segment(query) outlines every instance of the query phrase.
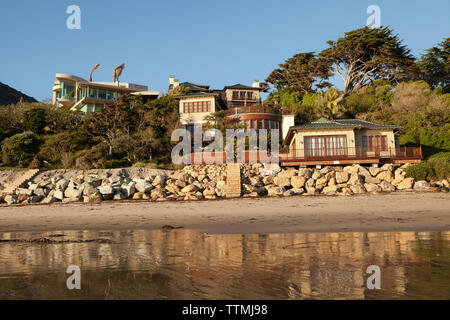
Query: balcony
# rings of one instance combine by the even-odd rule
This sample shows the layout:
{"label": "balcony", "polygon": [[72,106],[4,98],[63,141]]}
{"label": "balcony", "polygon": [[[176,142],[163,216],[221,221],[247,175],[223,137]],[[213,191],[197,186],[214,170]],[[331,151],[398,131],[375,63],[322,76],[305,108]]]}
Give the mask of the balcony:
{"label": "balcony", "polygon": [[226,112],[226,116],[231,116],[239,114],[260,113],[272,114],[281,115],[292,115],[292,111],[288,109],[286,109],[271,107],[259,104],[257,105],[245,106],[237,105],[233,106],[229,106],[229,108]]}
{"label": "balcony", "polygon": [[363,147],[352,147],[354,148],[324,149],[290,149],[285,151],[285,153],[280,153],[280,161],[284,166],[309,165],[334,165],[360,163],[374,164],[379,163],[416,163],[421,162],[422,156],[422,151],[421,147],[404,147],[380,149],[370,149]]}

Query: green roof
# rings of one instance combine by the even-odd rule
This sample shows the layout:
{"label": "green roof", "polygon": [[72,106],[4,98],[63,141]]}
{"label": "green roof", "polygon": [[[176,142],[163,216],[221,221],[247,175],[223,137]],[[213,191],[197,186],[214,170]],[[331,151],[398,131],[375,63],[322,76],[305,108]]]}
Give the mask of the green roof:
{"label": "green roof", "polygon": [[261,88],[257,87],[253,87],[241,84],[235,84],[237,85],[229,86],[225,86],[224,89],[235,89],[252,90],[261,90]]}
{"label": "green roof", "polygon": [[216,92],[189,92],[186,94],[177,96],[174,98],[186,98],[190,97],[207,96],[218,96],[218,93]]}
{"label": "green roof", "polygon": [[189,82],[183,82],[185,83],[181,83],[180,86],[184,86],[185,87],[190,91],[202,91],[209,90],[210,87],[207,85],[202,85]]}
{"label": "green roof", "polygon": [[358,119],[341,119],[333,120],[322,118],[314,121],[291,127],[290,129],[300,130],[305,129],[303,130],[310,129],[342,129],[350,128],[373,129],[399,129],[399,127],[394,125],[388,125],[378,124]]}

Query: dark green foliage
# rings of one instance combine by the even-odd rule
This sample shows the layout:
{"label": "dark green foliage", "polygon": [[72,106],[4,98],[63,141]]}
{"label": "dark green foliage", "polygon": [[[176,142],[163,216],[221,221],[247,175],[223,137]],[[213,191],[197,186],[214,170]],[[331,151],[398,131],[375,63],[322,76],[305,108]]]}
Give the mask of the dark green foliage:
{"label": "dark green foliage", "polygon": [[62,132],[54,135],[46,136],[45,140],[40,149],[39,157],[47,166],[56,167],[62,164],[64,168],[73,166],[73,154],[77,151],[89,148],[90,146],[79,130],[71,132]]}
{"label": "dark green foliage", "polygon": [[179,115],[178,112],[178,101],[171,96],[164,96],[159,99],[151,101],[146,104],[143,103],[140,97],[133,97],[125,96],[118,100],[116,104],[106,108],[87,117],[83,127],[83,131],[87,137],[100,139],[108,148],[108,155],[109,159],[126,160],[130,165],[139,161],[148,161],[155,160],[162,163],[169,163],[171,160],[170,156],[171,148],[170,139],[172,131],[177,127]]}
{"label": "dark green foliage", "polygon": [[413,165],[406,169],[406,173],[408,177],[413,177],[416,181],[423,180],[440,180],[445,179],[450,177],[450,152],[442,152],[432,156],[426,161],[419,164]]}
{"label": "dark green foliage", "polygon": [[[171,96],[166,96],[145,104],[140,96],[123,96],[117,103],[98,112],[87,115],[48,105],[38,104],[21,103],[0,108],[0,138],[4,149],[2,166],[28,166],[52,168],[78,168],[82,169],[115,167],[120,166],[129,166],[139,162],[150,163],[154,166],[170,163],[170,154],[172,146],[170,140],[172,130],[176,128],[178,123],[178,101]],[[30,131],[24,135],[24,130]],[[34,142],[27,145],[29,140]]]}
{"label": "dark green foliage", "polygon": [[415,181],[428,180],[433,176],[433,169],[430,163],[426,162],[422,162],[422,163],[410,166],[411,167],[406,168],[406,175],[407,177],[411,177],[415,179]]}
{"label": "dark green foliage", "polygon": [[266,81],[274,85],[279,90],[289,90],[298,92],[304,94],[313,93],[318,88],[326,88],[332,85],[326,81],[331,75],[329,65],[325,60],[317,58],[314,52],[313,52],[295,54],[292,58],[287,59],[284,64],[279,64],[279,69],[275,69],[269,76]]}
{"label": "dark green foliage", "polygon": [[450,64],[449,60],[450,56],[450,38],[446,38],[443,42],[438,44],[438,46],[428,49],[425,55],[424,54],[418,62],[418,66],[421,72],[421,78],[428,82],[433,89],[440,88],[437,90],[442,90],[443,93],[450,93]]}
{"label": "dark green foliage", "polygon": [[34,106],[27,110],[23,113],[24,123],[25,128],[37,134],[41,134],[43,133],[47,123],[46,121],[47,119],[47,114],[46,109],[40,106]]}
{"label": "dark green foliage", "polygon": [[16,167],[27,167],[33,159],[39,150],[39,140],[37,136],[32,132],[24,132],[13,136],[4,140],[2,144],[2,160],[5,165]]}
{"label": "dark green foliage", "polygon": [[319,55],[319,59],[326,61],[334,75],[341,77],[344,83],[344,94],[357,91],[377,80],[384,80],[394,83],[404,79],[409,69],[414,66],[414,59],[409,50],[393,32],[389,27],[377,28],[364,27],[345,33],[345,36],[340,38],[336,41],[328,41],[329,48],[322,51]]}
{"label": "dark green foliage", "polygon": [[108,148],[105,144],[101,143],[89,149],[83,150],[76,152],[74,156],[75,160],[75,167],[78,169],[88,170],[93,168],[98,169],[108,168]]}

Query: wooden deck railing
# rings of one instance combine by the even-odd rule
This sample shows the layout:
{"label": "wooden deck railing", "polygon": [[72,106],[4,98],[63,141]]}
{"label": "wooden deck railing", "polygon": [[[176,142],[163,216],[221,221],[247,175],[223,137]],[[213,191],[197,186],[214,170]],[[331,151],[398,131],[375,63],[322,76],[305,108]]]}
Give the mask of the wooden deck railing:
{"label": "wooden deck railing", "polygon": [[225,113],[227,114],[225,115],[245,114],[250,113],[264,113],[280,115],[293,115],[292,110],[288,109],[278,108],[266,106],[258,104],[259,105],[249,105],[245,106],[241,105],[230,105],[229,104],[228,109]]}
{"label": "wooden deck railing", "polygon": [[[264,163],[278,161],[281,163],[294,163],[305,162],[310,163],[315,161],[319,162],[324,161],[337,161],[350,160],[354,161],[363,160],[383,160],[386,162],[393,160],[422,160],[422,152],[421,147],[403,147],[388,149],[371,149],[360,147],[355,148],[327,150],[328,154],[323,149],[323,153],[309,152],[305,153],[305,149],[292,150],[288,153],[280,152],[278,157],[268,152],[248,151],[244,151],[241,156],[241,163],[251,163],[255,162]],[[187,156],[191,164],[204,164],[216,162],[220,163],[227,163],[227,156],[226,152],[204,152],[202,153],[193,153]],[[237,160],[235,154],[232,155]]]}
{"label": "wooden deck railing", "polygon": [[422,150],[420,146],[418,147],[379,148],[374,148],[358,147],[342,149],[343,148],[331,149],[315,149],[311,150],[299,149],[290,149],[286,154],[280,154],[280,161],[308,161],[343,160],[372,159],[383,159],[402,160],[415,159],[417,160],[422,159]]}

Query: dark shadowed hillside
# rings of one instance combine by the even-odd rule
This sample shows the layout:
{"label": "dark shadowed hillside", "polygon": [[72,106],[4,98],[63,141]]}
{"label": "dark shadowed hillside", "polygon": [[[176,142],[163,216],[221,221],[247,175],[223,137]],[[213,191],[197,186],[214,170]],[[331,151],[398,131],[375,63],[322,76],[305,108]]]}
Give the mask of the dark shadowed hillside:
{"label": "dark shadowed hillside", "polygon": [[19,102],[22,97],[24,102],[37,102],[34,98],[26,95],[0,82],[0,106],[3,105],[15,104]]}

